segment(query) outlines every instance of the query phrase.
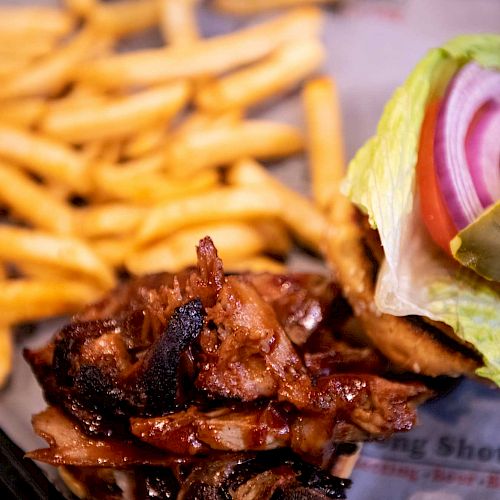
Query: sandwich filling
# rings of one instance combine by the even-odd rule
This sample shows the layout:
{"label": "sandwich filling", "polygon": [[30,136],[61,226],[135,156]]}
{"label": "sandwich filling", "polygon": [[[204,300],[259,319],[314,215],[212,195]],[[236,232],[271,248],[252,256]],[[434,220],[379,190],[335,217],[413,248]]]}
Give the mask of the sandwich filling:
{"label": "sandwich filling", "polygon": [[[350,308],[335,283],[320,275],[301,273],[278,275],[269,273],[226,275],[211,239],[204,238],[197,249],[198,265],[175,275],[164,273],[135,278],[117,288],[102,300],[82,310],[44,348],[24,352],[42,388],[49,407],[33,419],[34,430],[48,442],[49,447],[28,453],[31,458],[64,467],[83,482],[86,498],[119,498],[127,490],[133,490],[132,498],[151,498],[144,492],[156,481],[171,489],[170,498],[292,498],[283,492],[308,490],[312,498],[343,498],[349,481],[331,475],[340,456],[355,449],[353,443],[389,437],[394,432],[410,430],[416,421],[415,406],[433,394],[422,381],[395,378],[389,374],[388,362],[374,348],[360,342],[361,333]],[[263,492],[253,497],[257,483]],[[200,487],[210,493],[196,493]]]}

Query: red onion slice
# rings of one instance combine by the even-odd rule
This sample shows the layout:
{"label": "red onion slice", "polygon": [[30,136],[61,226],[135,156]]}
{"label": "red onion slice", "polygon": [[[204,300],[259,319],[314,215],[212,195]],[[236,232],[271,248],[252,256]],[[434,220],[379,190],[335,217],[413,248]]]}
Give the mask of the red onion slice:
{"label": "red onion slice", "polygon": [[438,116],[434,149],[437,176],[441,191],[446,202],[453,221],[458,229],[462,229],[479,216],[484,209],[474,185],[473,178],[468,167],[465,145],[468,129],[477,111],[490,101],[500,102],[500,73],[492,70],[485,69],[474,63],[469,63],[460,70],[450,84],[442,107]]}
{"label": "red onion slice", "polygon": [[496,102],[489,102],[480,113],[477,123],[472,126],[466,139],[466,154],[470,173],[479,198],[484,209],[500,198],[500,103]]}

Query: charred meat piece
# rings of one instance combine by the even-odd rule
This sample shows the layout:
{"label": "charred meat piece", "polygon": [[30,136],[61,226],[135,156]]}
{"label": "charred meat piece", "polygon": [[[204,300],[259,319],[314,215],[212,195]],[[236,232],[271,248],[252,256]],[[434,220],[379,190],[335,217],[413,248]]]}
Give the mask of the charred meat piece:
{"label": "charred meat piece", "polygon": [[203,326],[204,313],[203,306],[200,299],[194,299],[186,304],[177,308],[170,319],[165,332],[146,353],[140,362],[135,374],[127,380],[127,385],[136,384],[135,390],[143,397],[141,402],[143,414],[162,414],[175,408],[178,403],[178,368],[181,354],[188,349],[200,334]]}

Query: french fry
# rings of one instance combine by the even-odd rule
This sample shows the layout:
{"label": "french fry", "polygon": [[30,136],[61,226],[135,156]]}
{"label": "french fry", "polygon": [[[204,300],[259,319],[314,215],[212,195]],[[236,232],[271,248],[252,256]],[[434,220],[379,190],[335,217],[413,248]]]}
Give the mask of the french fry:
{"label": "french fry", "polygon": [[98,0],[63,0],[64,5],[68,9],[70,13],[80,17],[88,17],[97,6]]}
{"label": "french fry", "polygon": [[14,167],[0,161],[0,201],[10,209],[23,220],[30,223],[35,227],[53,232],[57,234],[70,234],[73,230],[73,213],[69,206],[51,195],[46,188],[35,182],[31,178]]}
{"label": "french fry", "polygon": [[[87,164],[96,164],[101,162],[101,155],[105,151],[106,147],[105,143],[101,141],[91,141],[86,143],[81,146],[80,150],[82,157]],[[92,174],[92,172],[89,173]]]}
{"label": "french fry", "polygon": [[165,42],[174,46],[187,46],[200,38],[199,32],[197,24],[195,8],[199,0],[160,0],[160,25]]}
{"label": "french fry", "polygon": [[150,126],[138,132],[128,140],[124,147],[123,155],[127,158],[132,159],[141,157],[157,150],[163,145],[167,137],[166,121],[161,121]]}
{"label": "french fry", "polygon": [[0,80],[8,79],[11,75],[27,68],[31,62],[29,58],[20,58],[18,57],[14,58],[0,57]]}
{"label": "french fry", "polygon": [[63,36],[69,33],[74,25],[74,20],[72,16],[60,9],[47,6],[6,6],[4,5],[0,7],[0,32],[4,35],[10,34],[20,38],[34,34],[39,34]]}
{"label": "french fry", "polygon": [[0,125],[0,157],[20,164],[24,167],[38,175],[66,184],[78,193],[84,193],[88,191],[90,181],[86,175],[86,164],[83,156],[65,145],[36,133],[32,133],[6,124]]}
{"label": "french fry", "polygon": [[145,214],[145,208],[128,204],[109,203],[94,206],[84,207],[76,212],[77,221],[76,226],[79,235],[88,238],[115,235],[125,235],[134,231],[144,216]]}
{"label": "french fry", "polygon": [[[57,468],[57,470],[59,475],[64,483],[75,497],[81,499],[88,498],[89,494],[88,490],[84,482],[76,478],[74,474],[66,467],[61,466]],[[75,1],[79,2],[82,0],[77,0]],[[69,0],[72,2],[76,0]]]}
{"label": "french fry", "polygon": [[0,259],[13,262],[25,262],[44,263],[65,269],[72,270],[89,277],[106,289],[113,285],[115,281],[112,271],[92,250],[86,243],[81,240],[66,236],[56,236],[46,232],[9,226],[0,226]]}
{"label": "french fry", "polygon": [[318,4],[333,4],[338,3],[338,0],[214,0],[213,5],[214,8],[223,12],[234,14],[246,15],[255,14],[280,8],[284,8],[295,7],[303,5]]}
{"label": "french fry", "polygon": [[163,241],[149,248],[131,254],[125,261],[126,269],[135,274],[139,274],[163,271],[175,272],[196,263],[196,254],[193,250],[198,241],[209,234],[217,248],[219,256],[224,260],[235,260],[256,255],[266,250],[270,242],[266,239],[266,235],[261,232],[256,225],[235,221],[201,225],[182,229],[173,234]]}
{"label": "french fry", "polygon": [[308,135],[308,147],[313,197],[320,208],[327,210],[331,202],[334,191],[344,173],[345,163],[345,155],[342,139],[340,102],[335,82],[331,78],[323,77],[307,82],[303,92],[303,97]]}
{"label": "french fry", "polygon": [[76,312],[89,302],[96,300],[102,293],[102,289],[79,281],[57,280],[41,280],[17,279],[2,281],[2,294],[0,294],[0,310],[2,310],[2,321],[8,321],[12,323],[37,320],[48,317],[72,313]]}
{"label": "french fry", "polygon": [[259,219],[252,221],[252,226],[262,237],[266,244],[266,251],[275,256],[285,256],[290,251],[292,244],[290,236],[284,224],[277,218],[266,218],[262,219]]}
{"label": "french fry", "polygon": [[[95,181],[99,187],[106,190],[106,183],[119,183],[125,179],[130,180],[134,180],[154,172],[164,171],[166,164],[165,154],[161,151],[155,151],[139,158],[118,164],[106,163],[102,164],[99,169],[94,172]],[[107,186],[112,190],[114,186]]]}
{"label": "french fry", "polygon": [[103,164],[112,164],[116,163],[119,159],[121,155],[122,145],[122,141],[117,139],[107,142],[107,143],[103,141],[102,148],[100,155],[98,159],[98,163]]}
{"label": "french fry", "polygon": [[179,124],[172,132],[171,141],[184,141],[192,134],[209,130],[210,128],[225,127],[232,127],[242,121],[243,113],[241,109],[233,109],[220,114],[210,114],[198,111],[196,111],[187,116],[184,121]]}
{"label": "french fry", "polygon": [[168,170],[179,177],[188,177],[201,170],[230,164],[237,160],[248,156],[263,159],[269,159],[289,156],[301,151],[303,147],[303,140],[301,132],[296,128],[287,124],[255,120],[248,120],[232,126],[213,127],[188,134],[181,140],[173,141],[167,152],[167,160]]}
{"label": "french fry", "polygon": [[128,257],[135,249],[135,243],[131,238],[115,237],[108,237],[94,240],[89,243],[100,258],[110,266],[115,268],[124,265],[125,261]]}
{"label": "french fry", "polygon": [[239,272],[251,272],[255,273],[268,272],[279,274],[286,272],[286,266],[281,262],[266,256],[257,255],[256,256],[240,258],[234,261],[230,259],[224,261],[224,267],[225,271],[230,273]]}
{"label": "french fry", "polygon": [[35,58],[46,55],[54,49],[58,42],[57,37],[37,32],[27,34],[21,33],[4,33],[0,32],[0,57],[4,58],[14,58],[23,59],[31,63]]}
{"label": "french fry", "polygon": [[15,267],[21,274],[23,278],[28,279],[42,281],[53,281],[57,280],[82,281],[88,283],[91,281],[87,276],[77,273],[74,271],[45,263],[27,262],[21,262],[23,263],[16,262]]}
{"label": "french fry", "polygon": [[108,103],[110,99],[108,95],[102,93],[97,91],[91,87],[81,84],[73,87],[71,91],[66,95],[63,98],[51,100],[47,102],[47,116],[52,116],[65,115],[80,111],[89,107],[97,107]]}
{"label": "french fry", "polygon": [[217,185],[220,178],[216,171],[206,171],[190,178],[180,180],[164,174],[150,170],[144,175],[147,168],[155,167],[154,163],[149,164],[138,161],[133,169],[124,167],[120,168],[110,166],[101,168],[95,172],[95,182],[97,190],[110,198],[120,200],[146,204],[164,201],[192,195],[205,191]]}
{"label": "french fry", "polygon": [[193,43],[188,46],[153,49],[106,57],[90,62],[79,70],[79,78],[105,88],[122,88],[137,85],[155,84],[181,78],[194,78],[218,75],[253,62],[271,53],[287,41],[317,35],[321,26],[321,16],[318,10],[312,8],[295,10],[276,19],[233,33]]}
{"label": "french fry", "polygon": [[32,98],[28,98],[18,99],[2,102],[0,106],[1,113],[0,116],[0,121],[22,127],[29,128],[38,123],[44,114],[47,108],[47,103],[44,99],[34,97]]}
{"label": "french fry", "polygon": [[89,21],[100,31],[114,37],[121,37],[142,31],[153,26],[157,23],[159,14],[159,8],[157,0],[122,0],[112,3],[94,2],[92,6],[83,6],[79,8],[86,16]]}
{"label": "french fry", "polygon": [[199,108],[208,112],[223,111],[234,108],[247,108],[292,88],[318,68],[325,56],[325,51],[320,41],[315,39],[300,39],[288,43],[264,60],[242,70],[216,80],[202,88],[196,95],[196,102]]}
{"label": "french fry", "polygon": [[[11,328],[3,321],[0,325],[0,389],[4,386],[11,372],[12,368],[13,346],[13,338]],[[2,282],[2,284],[6,282]]]}
{"label": "french fry", "polygon": [[158,204],[150,209],[139,227],[136,240],[138,244],[145,244],[162,238],[180,229],[191,225],[225,221],[246,221],[258,218],[279,216],[280,210],[280,204],[274,195],[267,190],[257,189],[246,187],[221,187],[203,193]]}
{"label": "french fry", "polygon": [[25,69],[21,69],[10,77],[5,79],[0,87],[0,99],[45,95],[52,95],[58,92],[72,79],[73,73],[77,66],[90,55],[91,51],[99,49],[99,44],[107,42],[97,39],[95,34],[88,30],[83,30],[66,45],[39,59]]}
{"label": "french fry", "polygon": [[103,103],[91,104],[76,109],[58,110],[48,113],[41,128],[49,135],[74,143],[80,143],[91,140],[124,137],[161,120],[165,120],[171,117],[181,110],[187,102],[189,95],[189,85],[185,82],[176,82],[162,87],[146,90],[130,96]]}
{"label": "french fry", "polygon": [[282,184],[268,173],[263,167],[253,160],[246,159],[239,162],[229,170],[228,181],[241,188],[246,187],[264,191],[274,198],[279,207],[279,217],[290,229],[300,241],[318,254],[321,254],[327,227],[327,220],[320,211],[311,201]]}

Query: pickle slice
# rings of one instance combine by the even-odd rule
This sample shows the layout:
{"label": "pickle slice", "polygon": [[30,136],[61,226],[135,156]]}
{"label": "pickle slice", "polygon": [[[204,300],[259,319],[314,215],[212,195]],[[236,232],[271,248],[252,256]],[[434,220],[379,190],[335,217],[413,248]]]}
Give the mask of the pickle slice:
{"label": "pickle slice", "polygon": [[460,231],[450,243],[450,247],[453,255],[461,264],[473,270],[484,278],[494,281],[500,281],[500,201],[497,201],[495,204],[485,210],[476,220]]}

